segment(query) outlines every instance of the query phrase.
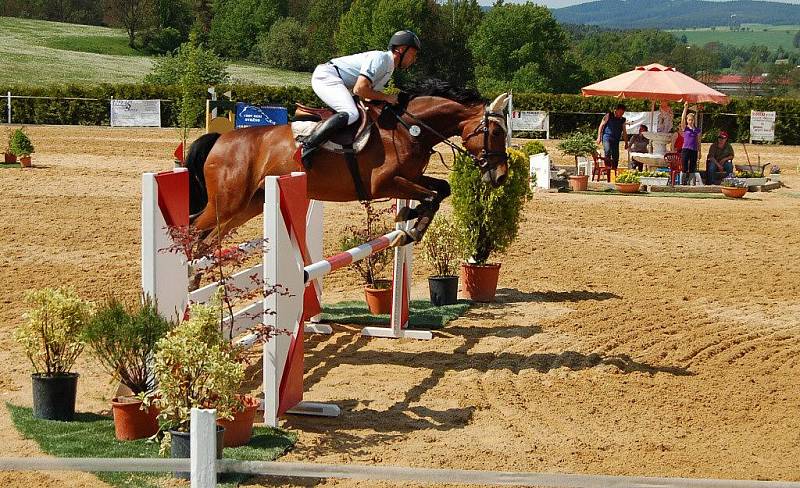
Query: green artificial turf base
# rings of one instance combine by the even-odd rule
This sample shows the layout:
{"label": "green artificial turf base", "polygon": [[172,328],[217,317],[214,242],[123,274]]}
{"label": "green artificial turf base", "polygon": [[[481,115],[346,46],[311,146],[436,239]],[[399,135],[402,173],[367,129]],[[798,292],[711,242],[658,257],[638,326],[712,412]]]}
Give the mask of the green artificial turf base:
{"label": "green artificial turf base", "polygon": [[[470,308],[472,302],[465,300],[459,300],[457,304],[438,307],[425,300],[412,300],[410,304],[409,323],[410,328],[438,329],[443,327],[449,322],[459,317]],[[390,320],[389,315],[371,315],[364,301],[345,301],[334,304],[323,306],[322,321],[345,324],[368,325],[388,325]]]}
{"label": "green artificial turf base", "polygon": [[[59,457],[158,458],[159,444],[151,440],[119,441],[115,439],[113,419],[91,413],[76,413],[75,421],[69,422],[45,420],[33,418],[32,409],[6,403],[15,427],[26,438],[34,440],[45,453]],[[252,440],[248,445],[236,448],[225,448],[223,456],[230,459],[271,461],[276,459],[288,451],[296,443],[297,435],[268,427],[255,427]],[[115,487],[148,487],[157,488],[164,485],[164,481],[172,478],[171,473],[139,473],[106,472],[95,474],[98,478]],[[235,487],[250,476],[242,474],[225,474],[224,482],[217,485],[224,487]]]}

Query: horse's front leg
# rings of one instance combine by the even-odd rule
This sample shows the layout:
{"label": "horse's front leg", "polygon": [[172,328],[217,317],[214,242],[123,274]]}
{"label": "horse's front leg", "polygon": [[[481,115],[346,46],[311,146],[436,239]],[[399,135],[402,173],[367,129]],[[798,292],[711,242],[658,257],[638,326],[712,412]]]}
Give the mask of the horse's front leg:
{"label": "horse's front leg", "polygon": [[420,183],[416,183],[397,175],[393,181],[407,194],[403,197],[420,201],[419,205],[415,209],[405,208],[398,215],[398,221],[410,220],[416,217],[417,221],[407,233],[412,240],[416,242],[420,241],[434,217],[443,199],[450,195],[450,186],[446,181],[424,176],[420,178]]}

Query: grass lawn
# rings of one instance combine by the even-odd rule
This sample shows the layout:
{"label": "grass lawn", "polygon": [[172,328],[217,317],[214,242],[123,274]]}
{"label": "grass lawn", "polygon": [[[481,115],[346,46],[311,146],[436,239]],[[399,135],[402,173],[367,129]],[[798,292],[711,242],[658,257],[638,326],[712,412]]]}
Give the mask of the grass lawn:
{"label": "grass lawn", "polygon": [[793,45],[794,35],[800,30],[800,26],[794,25],[777,26],[756,24],[743,24],[748,30],[732,31],[726,26],[717,27],[713,30],[709,28],[678,30],[670,31],[678,37],[685,35],[689,43],[702,46],[710,42],[720,42],[742,47],[748,47],[752,45],[764,45],[775,51],[781,45],[786,52],[797,50]]}
{"label": "grass lawn", "polygon": [[[0,17],[0,84],[11,84],[44,85],[74,83],[139,83],[151,69],[153,58],[142,55],[128,46],[127,34],[121,29],[5,17]],[[247,63],[230,64],[229,70],[235,82],[253,83],[267,85],[310,85],[310,73],[288,71]]]}
{"label": "grass lawn", "polygon": [[[6,403],[6,407],[17,430],[26,438],[34,440],[45,453],[59,457],[149,458],[158,458],[159,445],[155,442],[144,440],[122,442],[115,439],[113,419],[90,413],[76,413],[75,422],[65,422],[35,419],[32,415],[32,409]],[[294,445],[297,439],[295,434],[267,427],[256,427],[250,444],[237,448],[226,448],[223,454],[225,458],[244,460],[260,460],[269,461],[280,457]],[[100,479],[113,486],[120,487],[160,487],[173,476],[169,473],[109,473],[95,473]],[[218,486],[234,487],[249,477],[246,475],[228,474]]]}
{"label": "grass lawn", "polygon": [[[470,308],[472,302],[465,300],[459,300],[457,304],[438,307],[432,305],[428,300],[412,300],[410,303],[409,328],[439,329],[460,316]],[[345,301],[323,307],[322,320],[326,322],[332,322],[344,324],[349,324],[377,326],[383,325],[388,326],[390,319],[389,315],[371,315],[364,301]]]}

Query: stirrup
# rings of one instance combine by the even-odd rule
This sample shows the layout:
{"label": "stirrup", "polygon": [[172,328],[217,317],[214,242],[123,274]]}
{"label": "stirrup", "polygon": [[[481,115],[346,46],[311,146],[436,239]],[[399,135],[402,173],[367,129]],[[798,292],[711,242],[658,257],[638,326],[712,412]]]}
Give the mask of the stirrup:
{"label": "stirrup", "polygon": [[303,166],[306,170],[310,170],[312,166],[313,157],[314,153],[318,150],[319,146],[308,146],[304,142],[299,149],[300,156],[300,160]]}

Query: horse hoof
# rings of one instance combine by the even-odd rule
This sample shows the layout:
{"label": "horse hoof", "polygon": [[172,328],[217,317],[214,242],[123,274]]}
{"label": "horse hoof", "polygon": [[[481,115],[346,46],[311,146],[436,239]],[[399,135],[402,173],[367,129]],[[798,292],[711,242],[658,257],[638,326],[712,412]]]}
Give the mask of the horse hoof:
{"label": "horse hoof", "polygon": [[404,246],[413,242],[414,242],[413,238],[409,235],[408,231],[398,235],[391,241],[391,247],[397,247]]}
{"label": "horse hoof", "polygon": [[417,210],[409,207],[402,207],[398,212],[395,218],[395,222],[402,222],[412,220],[418,218],[419,214]]}

